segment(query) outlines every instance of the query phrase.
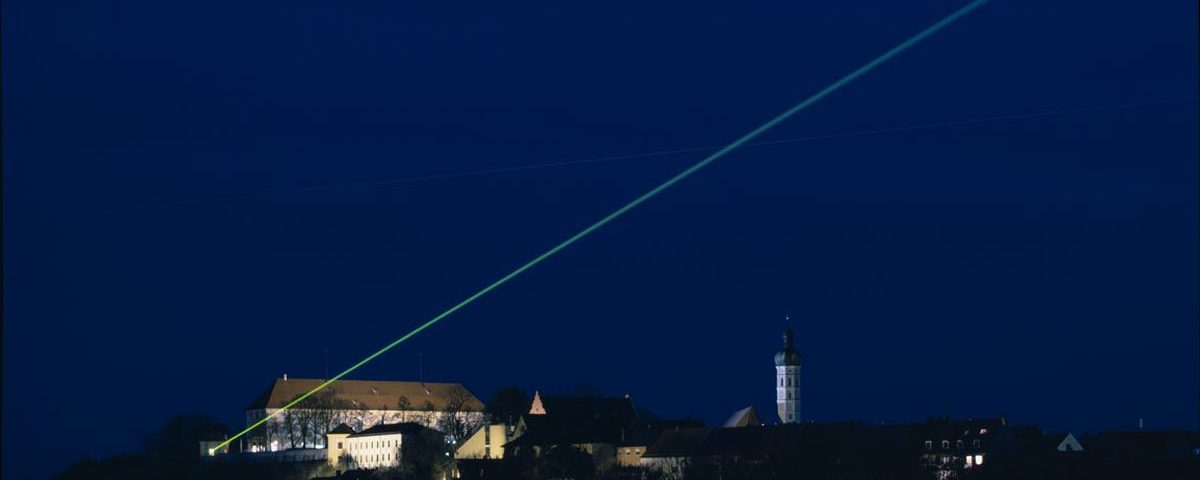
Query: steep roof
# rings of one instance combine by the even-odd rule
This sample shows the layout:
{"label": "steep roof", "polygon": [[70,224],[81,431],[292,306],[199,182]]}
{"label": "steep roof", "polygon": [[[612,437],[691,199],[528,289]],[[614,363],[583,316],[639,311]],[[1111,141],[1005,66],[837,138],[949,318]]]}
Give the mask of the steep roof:
{"label": "steep roof", "polygon": [[428,428],[416,423],[406,422],[408,423],[384,424],[376,425],[361,432],[355,433],[349,436],[355,438],[360,437],[376,435],[393,434],[398,433],[404,435],[418,434]]}
{"label": "steep roof", "polygon": [[[326,389],[333,391],[337,398],[348,401],[357,408],[363,408],[373,410],[397,410],[401,395],[407,398],[413,411],[425,409],[426,402],[432,405],[434,411],[444,411],[455,395],[455,390],[461,388],[465,395],[462,411],[483,411],[484,405],[468,390],[459,383],[432,383],[385,381],[337,380]],[[319,386],[325,380],[288,378],[276,380],[248,406],[247,410],[270,408],[280,408],[297,397]]]}
{"label": "steep roof", "polygon": [[542,396],[536,393],[531,412],[523,417],[527,432],[505,445],[513,447],[536,445],[614,443],[621,441],[623,434],[637,416],[631,399],[627,397],[612,397],[606,398],[575,396]]}
{"label": "steep roof", "polygon": [[703,421],[696,419],[681,419],[679,420],[662,420],[640,421],[636,422],[625,431],[620,446],[651,446],[666,432],[675,430],[701,428],[705,427]]}
{"label": "steep roof", "polygon": [[745,427],[761,426],[763,425],[757,415],[752,405],[733,413],[722,426],[726,428]]}
{"label": "steep roof", "polygon": [[[539,396],[540,404],[543,408],[545,416],[554,418],[559,421],[569,421],[573,422],[586,421],[604,418],[614,419],[620,423],[627,423],[633,420],[636,414],[632,401],[629,397],[606,397],[602,398],[581,396]],[[531,414],[531,416],[538,416],[538,414]]]}
{"label": "steep roof", "polygon": [[643,457],[689,457],[698,455],[702,447],[713,429],[701,427],[665,431],[646,451]]}

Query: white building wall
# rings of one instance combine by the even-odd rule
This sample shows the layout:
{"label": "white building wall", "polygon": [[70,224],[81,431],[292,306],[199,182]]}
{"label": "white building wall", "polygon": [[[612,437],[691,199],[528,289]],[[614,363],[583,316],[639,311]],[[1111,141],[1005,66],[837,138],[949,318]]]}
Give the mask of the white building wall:
{"label": "white building wall", "polygon": [[800,366],[776,366],[776,373],[777,409],[781,423],[800,423]]}
{"label": "white building wall", "polygon": [[367,469],[393,467],[399,465],[403,440],[403,435],[399,433],[389,434],[372,435],[361,437],[347,437],[345,453],[348,457],[350,462],[349,468],[356,469]]}
{"label": "white building wall", "polygon": [[[416,410],[403,411],[393,410],[343,410],[335,413],[328,428],[317,428],[311,423],[307,429],[308,441],[304,442],[301,434],[303,429],[296,425],[292,425],[294,435],[288,435],[285,413],[281,413],[270,418],[246,443],[246,450],[253,452],[262,451],[276,451],[307,446],[313,448],[325,448],[326,439],[325,435],[326,431],[344,423],[356,431],[361,431],[376,425],[412,422],[440,431],[446,414],[438,411]],[[280,409],[247,410],[247,426],[252,425],[264,417],[278,411]],[[460,419],[469,423],[483,421],[484,412],[460,412],[456,414]],[[302,419],[310,416],[310,412],[303,409],[292,409],[292,414]],[[296,445],[292,444],[292,438],[296,438]]]}

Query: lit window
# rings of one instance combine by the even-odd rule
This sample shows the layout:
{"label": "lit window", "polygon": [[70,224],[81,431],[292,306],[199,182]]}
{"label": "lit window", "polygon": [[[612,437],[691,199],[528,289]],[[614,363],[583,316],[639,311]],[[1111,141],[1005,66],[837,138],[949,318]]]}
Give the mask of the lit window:
{"label": "lit window", "polygon": [[968,455],[967,457],[966,455],[966,465],[968,468],[972,466],[973,466],[973,456]]}
{"label": "lit window", "polygon": [[983,455],[975,455],[974,457],[976,466],[977,465],[982,465],[983,463]]}

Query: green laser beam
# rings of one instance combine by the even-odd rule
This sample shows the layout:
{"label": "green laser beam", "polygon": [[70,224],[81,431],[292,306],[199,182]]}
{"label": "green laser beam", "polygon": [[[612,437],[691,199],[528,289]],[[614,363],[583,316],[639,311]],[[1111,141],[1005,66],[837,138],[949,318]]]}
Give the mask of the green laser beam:
{"label": "green laser beam", "polygon": [[583,238],[686,178],[784,121],[928,37],[989,1],[985,0],[975,0],[889,50],[883,54],[809,97],[700,161],[609,214],[438,315],[295,399],[216,446],[213,450],[219,450],[283,412],[289,409],[410,338],[433,325]]}

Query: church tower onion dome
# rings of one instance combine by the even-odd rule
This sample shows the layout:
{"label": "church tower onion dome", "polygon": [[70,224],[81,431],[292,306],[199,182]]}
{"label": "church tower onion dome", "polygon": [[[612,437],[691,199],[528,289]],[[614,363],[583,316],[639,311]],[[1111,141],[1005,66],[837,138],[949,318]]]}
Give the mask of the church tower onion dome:
{"label": "church tower onion dome", "polygon": [[793,348],[793,332],[789,326],[783,335],[784,341],[784,348],[778,351],[775,356],[775,366],[800,366],[800,356]]}

